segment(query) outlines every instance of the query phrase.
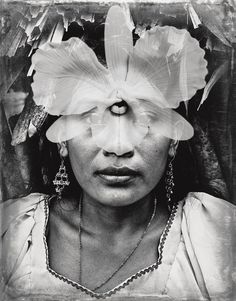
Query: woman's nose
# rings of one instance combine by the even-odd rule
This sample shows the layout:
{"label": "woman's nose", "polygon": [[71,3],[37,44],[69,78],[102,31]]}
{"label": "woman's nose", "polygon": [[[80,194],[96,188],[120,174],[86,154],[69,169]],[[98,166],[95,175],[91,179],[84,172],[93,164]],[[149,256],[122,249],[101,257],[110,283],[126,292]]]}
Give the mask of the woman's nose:
{"label": "woman's nose", "polygon": [[109,135],[107,136],[107,140],[103,147],[103,154],[106,156],[111,155],[115,155],[119,157],[123,156],[128,157],[132,157],[134,153],[134,146],[131,139],[129,131],[129,123],[126,117],[112,117],[112,121],[109,125]]}

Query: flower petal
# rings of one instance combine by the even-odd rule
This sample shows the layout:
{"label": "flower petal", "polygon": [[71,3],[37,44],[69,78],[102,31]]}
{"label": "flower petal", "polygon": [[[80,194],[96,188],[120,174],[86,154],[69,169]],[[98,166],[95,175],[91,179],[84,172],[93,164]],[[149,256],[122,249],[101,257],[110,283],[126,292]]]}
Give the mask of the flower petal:
{"label": "flower petal", "polygon": [[156,105],[151,102],[142,100],[140,103],[133,104],[133,110],[140,120],[140,116],[145,115],[148,121],[149,133],[154,136],[164,136],[171,139],[178,140],[186,140],[190,139],[193,135],[194,131],[190,123],[179,114],[173,110],[166,108],[162,108]]}
{"label": "flower petal", "polygon": [[[42,105],[46,107],[47,112],[54,115],[65,114],[70,114],[74,113],[70,108],[79,107],[80,101],[91,95],[91,98],[96,98],[105,97],[109,92],[113,83],[109,71],[98,61],[96,56],[92,50],[84,42],[77,38],[71,38],[71,39],[60,44],[47,44],[44,49],[38,49],[33,57],[32,62],[36,71],[32,85],[34,95],[34,99],[37,105]],[[76,92],[76,99],[74,96]]]}
{"label": "flower petal", "polygon": [[65,115],[56,120],[49,128],[46,133],[46,136],[48,140],[54,143],[58,143],[69,140],[79,135],[83,132],[87,131],[89,128],[89,124],[79,115]]}
{"label": "flower petal", "polygon": [[139,145],[148,132],[148,128],[146,125],[135,123],[133,118],[129,114],[125,114],[120,116],[114,116],[108,110],[104,112],[103,119],[103,123],[91,124],[92,136],[96,144],[101,148],[110,153],[114,153],[119,156],[120,156],[133,150],[135,146]]}
{"label": "flower petal", "polygon": [[[164,136],[171,139],[180,140],[185,140],[190,139],[193,135],[193,128],[183,117],[171,109],[164,109],[159,107],[148,101],[141,100],[130,102],[128,113],[120,116],[114,116],[106,106],[100,106],[98,105],[91,109],[84,113],[79,115],[77,114],[64,116],[58,119],[47,131],[47,138],[51,141],[56,143],[72,139],[72,138],[85,133],[89,133],[95,144],[108,152],[113,152],[119,155],[121,155],[130,151],[136,146],[138,146],[147,134],[151,135],[155,139],[156,136]],[[85,106],[82,111],[85,111]]]}
{"label": "flower petal", "polygon": [[[127,77],[127,82],[131,85],[138,85],[142,86],[142,82],[147,82],[163,96],[164,101],[163,105],[168,108],[174,108],[178,107],[181,101],[186,101],[194,95],[198,89],[203,88],[205,84],[205,77],[207,73],[206,62],[204,59],[204,51],[198,46],[198,41],[191,37],[189,33],[184,29],[180,30],[170,26],[161,27],[157,26],[147,31],[136,43],[133,54],[130,58],[129,71]],[[146,99],[150,99],[148,93]]]}
{"label": "flower petal", "polygon": [[114,80],[121,81],[125,80],[127,73],[128,69],[129,53],[133,50],[133,46],[132,31],[129,25],[130,21],[129,17],[125,11],[119,6],[112,6],[109,10],[107,16],[105,26],[105,48],[106,60],[108,68],[113,76]]}

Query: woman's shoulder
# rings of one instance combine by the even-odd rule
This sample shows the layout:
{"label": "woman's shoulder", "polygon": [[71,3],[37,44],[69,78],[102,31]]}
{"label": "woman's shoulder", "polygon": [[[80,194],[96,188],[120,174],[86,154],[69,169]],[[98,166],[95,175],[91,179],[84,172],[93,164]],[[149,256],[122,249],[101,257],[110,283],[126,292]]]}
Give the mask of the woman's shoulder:
{"label": "woman's shoulder", "polygon": [[226,201],[203,192],[190,192],[183,202],[182,220],[181,225],[182,240],[185,245],[192,266],[198,267],[195,272],[200,271],[203,276],[205,284],[210,296],[214,299],[214,294],[218,295],[227,293],[231,294],[235,293],[236,287],[236,277],[235,273],[236,263],[236,259],[235,255],[236,249],[236,206]]}
{"label": "woman's shoulder", "polygon": [[[3,236],[8,229],[9,229],[10,225],[16,221],[17,220],[21,220],[22,222],[26,221],[27,217],[33,216],[35,212],[39,207],[39,203],[40,204],[47,198],[49,198],[49,196],[45,194],[39,193],[32,193],[26,196],[17,198],[9,199],[0,204],[0,208],[2,217],[2,234]],[[22,217],[25,216],[25,218]]]}
{"label": "woman's shoulder", "polygon": [[187,217],[192,214],[197,214],[202,216],[202,219],[205,215],[205,217],[213,219],[219,221],[219,218],[225,218],[223,219],[229,218],[233,221],[235,221],[236,217],[236,205],[232,204],[227,201],[204,192],[190,192],[186,197],[183,202],[183,211],[187,219]]}
{"label": "woman's shoulder", "polygon": [[189,192],[185,198],[184,200],[191,203],[192,201],[192,203],[197,201],[202,203],[203,204],[207,205],[212,203],[212,205],[217,205],[217,204],[221,206],[221,205],[226,206],[231,208],[236,209],[236,205],[227,201],[223,199],[209,194],[205,192]]}
{"label": "woman's shoulder", "polygon": [[188,259],[193,267],[197,279],[204,279],[203,283],[209,295],[212,300],[221,300],[219,296],[228,301],[236,293],[236,276],[235,272],[236,266],[236,259],[235,255],[236,249],[236,206],[226,201],[203,192],[190,192],[183,201],[181,226],[182,242],[188,255]]}
{"label": "woman's shoulder", "polygon": [[229,240],[235,236],[236,232],[236,206],[222,199],[213,196],[203,192],[191,192],[186,197],[183,202],[183,210],[182,223],[185,224],[189,234],[193,237],[200,237],[201,232],[206,239],[206,235],[210,235],[210,239],[216,239],[219,241],[220,238],[224,239],[228,238]]}

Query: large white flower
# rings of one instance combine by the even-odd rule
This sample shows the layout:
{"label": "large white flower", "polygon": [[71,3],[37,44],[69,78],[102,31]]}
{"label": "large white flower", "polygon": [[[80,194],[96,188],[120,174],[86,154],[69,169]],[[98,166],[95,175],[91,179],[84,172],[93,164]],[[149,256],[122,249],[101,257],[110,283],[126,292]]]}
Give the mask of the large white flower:
{"label": "large white flower", "polygon": [[[42,49],[38,49],[32,58],[32,62],[36,71],[32,87],[36,104],[43,105],[48,113],[54,115],[63,115],[48,129],[47,138],[53,142],[59,142],[68,140],[78,135],[83,128],[90,128],[97,145],[106,149],[108,137],[120,138],[125,128],[131,144],[132,143],[138,144],[149,131],[157,135],[163,135],[170,138],[180,140],[187,140],[193,136],[193,128],[185,119],[172,109],[178,107],[180,102],[189,100],[199,89],[204,87],[207,70],[204,58],[204,52],[199,46],[198,41],[191,37],[187,30],[180,30],[170,26],[161,27],[157,26],[148,31],[133,45],[133,41],[129,18],[124,10],[118,6],[114,6],[109,9],[105,25],[105,51],[107,68],[100,63],[95,54],[82,40],[75,38],[56,44],[49,43]],[[122,101],[126,102],[119,114],[113,114],[111,108],[115,108],[113,105]]]}

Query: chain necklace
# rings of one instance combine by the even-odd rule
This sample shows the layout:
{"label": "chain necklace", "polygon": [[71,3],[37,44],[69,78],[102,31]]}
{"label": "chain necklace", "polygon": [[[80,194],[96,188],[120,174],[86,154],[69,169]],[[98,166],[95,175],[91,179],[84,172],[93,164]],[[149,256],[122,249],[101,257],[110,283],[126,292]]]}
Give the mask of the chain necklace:
{"label": "chain necklace", "polygon": [[[141,236],[132,250],[126,257],[115,271],[105,280],[100,284],[93,289],[93,291],[96,291],[110,281],[127,262],[135,252],[141,243],[151,224],[156,214],[157,201],[156,196],[154,200],[153,212],[148,223],[145,228]],[[79,238],[79,283],[81,284],[82,273],[81,268],[81,263],[82,255],[81,257],[82,251],[82,242],[81,238],[82,228],[82,197],[81,197],[79,205],[79,226],[78,230]]]}

